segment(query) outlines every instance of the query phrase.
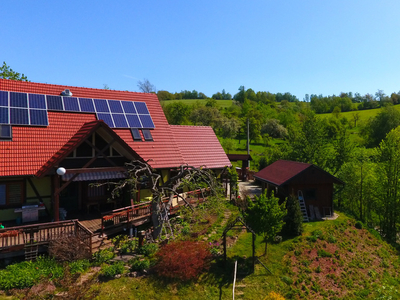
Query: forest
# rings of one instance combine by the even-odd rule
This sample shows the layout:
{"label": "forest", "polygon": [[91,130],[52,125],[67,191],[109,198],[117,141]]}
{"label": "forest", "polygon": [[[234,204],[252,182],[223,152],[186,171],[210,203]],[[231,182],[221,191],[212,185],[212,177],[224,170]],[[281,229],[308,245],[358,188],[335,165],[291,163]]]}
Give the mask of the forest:
{"label": "forest", "polygon": [[[226,152],[237,153],[246,149],[247,119],[249,123],[249,135],[253,160],[251,168],[256,171],[280,159],[294,160],[314,164],[344,181],[347,185],[336,193],[335,205],[337,209],[349,212],[356,218],[374,228],[379,228],[383,237],[390,242],[396,242],[396,237],[399,232],[400,214],[400,134],[400,112],[397,108],[399,94],[393,93],[387,97],[382,90],[378,90],[375,95],[369,94],[361,96],[357,93],[342,93],[338,96],[327,97],[312,95],[303,101],[290,97],[290,93],[277,95],[266,92],[256,92],[241,86],[237,94],[233,95],[232,106],[220,107],[219,100],[209,98],[201,102],[196,100],[191,104],[179,101],[161,101],[169,123],[180,125],[187,124],[209,126],[213,128]],[[373,107],[379,111],[369,118],[362,117],[364,113],[369,112]],[[319,114],[323,112],[331,112],[328,114]],[[345,115],[343,111],[351,111]]]}

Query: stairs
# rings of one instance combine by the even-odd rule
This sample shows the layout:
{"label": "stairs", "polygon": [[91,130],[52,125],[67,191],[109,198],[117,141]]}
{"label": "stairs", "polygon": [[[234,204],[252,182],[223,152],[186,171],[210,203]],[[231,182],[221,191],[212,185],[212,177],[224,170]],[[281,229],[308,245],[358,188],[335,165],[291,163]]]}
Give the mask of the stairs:
{"label": "stairs", "polygon": [[303,217],[303,222],[309,222],[309,219],[305,203],[303,194],[301,190],[298,190],[298,199],[300,207],[300,209],[302,213]]}

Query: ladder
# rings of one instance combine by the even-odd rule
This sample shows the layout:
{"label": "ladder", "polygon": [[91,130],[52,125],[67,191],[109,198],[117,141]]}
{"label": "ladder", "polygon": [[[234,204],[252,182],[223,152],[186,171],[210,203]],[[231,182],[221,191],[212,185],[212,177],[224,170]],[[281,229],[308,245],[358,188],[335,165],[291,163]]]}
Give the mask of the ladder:
{"label": "ladder", "polygon": [[29,245],[25,245],[24,249],[25,251],[25,260],[28,261],[35,261],[37,259],[38,255],[38,244],[33,244]]}
{"label": "ladder", "polygon": [[303,222],[309,222],[309,218],[308,216],[303,194],[301,190],[298,190],[298,198],[300,209],[302,213],[303,217]]}

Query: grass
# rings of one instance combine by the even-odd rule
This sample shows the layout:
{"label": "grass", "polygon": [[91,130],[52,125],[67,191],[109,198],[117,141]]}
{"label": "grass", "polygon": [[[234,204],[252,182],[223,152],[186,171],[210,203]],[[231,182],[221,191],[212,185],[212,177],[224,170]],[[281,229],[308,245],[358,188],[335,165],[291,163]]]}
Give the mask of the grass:
{"label": "grass", "polygon": [[[192,105],[197,103],[195,102],[198,102],[204,105],[206,104],[207,100],[208,99],[183,99],[179,100],[169,100],[161,101],[161,104],[167,105],[170,104],[177,102],[179,102],[183,103],[187,105]],[[224,108],[232,106],[233,100],[216,100],[217,102],[218,108]]]}

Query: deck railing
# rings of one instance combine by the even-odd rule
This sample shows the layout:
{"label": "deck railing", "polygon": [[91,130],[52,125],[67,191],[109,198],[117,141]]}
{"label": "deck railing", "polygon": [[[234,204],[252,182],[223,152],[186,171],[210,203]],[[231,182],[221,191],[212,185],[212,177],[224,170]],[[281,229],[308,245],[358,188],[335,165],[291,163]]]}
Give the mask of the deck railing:
{"label": "deck railing", "polygon": [[79,223],[78,220],[67,220],[69,221],[64,221],[29,225],[5,228],[0,230],[0,251],[15,247],[31,244],[46,244],[53,240],[79,234],[80,238],[91,248],[91,239],[93,234]]}

